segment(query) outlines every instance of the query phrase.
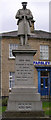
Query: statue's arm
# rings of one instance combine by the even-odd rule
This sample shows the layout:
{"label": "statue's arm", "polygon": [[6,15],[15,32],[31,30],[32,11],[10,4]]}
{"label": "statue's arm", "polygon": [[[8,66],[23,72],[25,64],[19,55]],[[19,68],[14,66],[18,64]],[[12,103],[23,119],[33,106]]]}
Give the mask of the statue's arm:
{"label": "statue's arm", "polygon": [[20,10],[18,10],[18,12],[16,14],[15,18],[18,19],[22,19],[22,15],[20,14]]}
{"label": "statue's arm", "polygon": [[29,11],[29,15],[28,13],[27,18],[28,20],[33,19],[33,16],[30,10]]}

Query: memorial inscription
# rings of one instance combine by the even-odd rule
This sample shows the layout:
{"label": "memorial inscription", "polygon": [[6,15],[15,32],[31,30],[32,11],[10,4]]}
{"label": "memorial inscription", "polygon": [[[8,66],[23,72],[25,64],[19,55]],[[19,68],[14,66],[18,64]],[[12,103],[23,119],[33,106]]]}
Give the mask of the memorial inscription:
{"label": "memorial inscription", "polygon": [[22,81],[20,82],[24,81],[25,81],[25,82],[33,79],[34,78],[33,73],[33,61],[31,56],[27,57],[29,56],[24,56],[18,57],[17,55],[16,60],[16,80],[17,82]]}
{"label": "memorial inscription", "polygon": [[32,103],[18,103],[18,109],[22,111],[23,110],[24,112],[24,110],[28,111],[32,109]]}

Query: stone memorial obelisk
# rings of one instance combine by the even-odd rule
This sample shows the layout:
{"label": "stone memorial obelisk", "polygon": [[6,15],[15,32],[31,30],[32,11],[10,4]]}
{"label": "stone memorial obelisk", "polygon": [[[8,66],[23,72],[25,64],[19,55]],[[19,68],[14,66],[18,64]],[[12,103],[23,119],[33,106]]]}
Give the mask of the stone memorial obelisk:
{"label": "stone memorial obelisk", "polygon": [[16,19],[18,19],[18,36],[20,40],[20,43],[17,50],[14,50],[12,51],[14,56],[15,56],[15,85],[12,89],[11,94],[10,92],[9,97],[7,109],[6,114],[7,112],[6,116],[9,117],[28,117],[43,116],[42,103],[40,99],[40,94],[39,94],[37,89],[34,84],[34,69],[33,60],[33,56],[36,54],[37,50],[31,49],[31,48],[28,44],[28,36],[32,35],[31,34],[30,30],[31,22],[31,21],[33,18],[32,14],[30,10],[26,8],[27,2],[22,2],[22,4],[23,8],[19,10],[18,11],[16,15]]}

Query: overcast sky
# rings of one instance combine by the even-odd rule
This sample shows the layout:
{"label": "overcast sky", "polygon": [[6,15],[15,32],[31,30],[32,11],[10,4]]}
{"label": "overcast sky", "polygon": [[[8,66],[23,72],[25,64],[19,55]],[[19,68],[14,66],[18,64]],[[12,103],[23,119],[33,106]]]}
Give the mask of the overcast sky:
{"label": "overcast sky", "polygon": [[3,32],[1,33],[5,32],[14,31],[18,29],[17,24],[16,26],[17,20],[15,18],[16,13],[18,10],[18,9],[22,8],[21,2],[25,2],[24,1],[28,2],[27,7],[29,9],[30,9],[33,15],[35,22],[35,28],[36,30],[40,30],[49,31],[49,1],[51,0],[0,0],[0,33]]}

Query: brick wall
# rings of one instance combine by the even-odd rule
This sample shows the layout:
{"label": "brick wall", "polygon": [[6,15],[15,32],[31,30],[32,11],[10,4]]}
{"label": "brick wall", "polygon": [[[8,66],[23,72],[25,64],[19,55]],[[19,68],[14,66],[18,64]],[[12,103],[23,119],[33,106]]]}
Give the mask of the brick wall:
{"label": "brick wall", "polygon": [[0,38],[0,97],[1,95],[1,39],[3,38]]}
{"label": "brick wall", "polygon": [[[2,70],[1,68],[2,72],[2,95],[4,96],[8,96],[9,90],[9,72],[14,72],[15,70],[15,60],[14,59],[10,59],[9,56],[9,44],[12,44],[10,43],[14,44],[18,44],[21,42],[16,38],[3,38],[2,41],[1,45],[2,43]],[[28,42],[31,47],[36,50],[37,50],[37,52],[35,56],[34,55],[34,60],[39,61],[40,59],[40,44],[49,45],[51,44],[51,43],[48,39],[48,42],[47,40],[39,39],[32,39],[34,38],[30,39],[29,38]],[[38,87],[38,73],[34,65],[34,74],[35,86]]]}

